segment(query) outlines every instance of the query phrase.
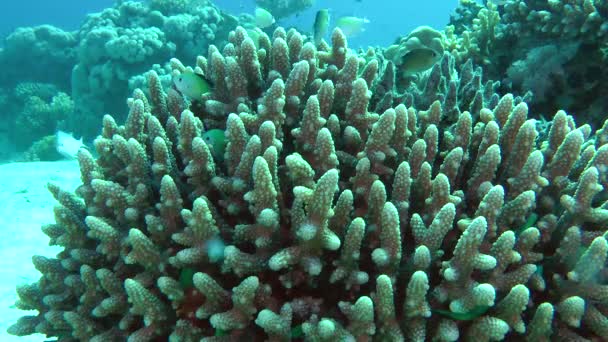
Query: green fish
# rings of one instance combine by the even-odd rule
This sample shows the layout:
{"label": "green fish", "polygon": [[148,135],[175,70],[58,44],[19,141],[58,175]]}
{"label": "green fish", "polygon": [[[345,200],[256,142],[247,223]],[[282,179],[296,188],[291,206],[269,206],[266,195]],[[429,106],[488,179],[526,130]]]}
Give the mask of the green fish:
{"label": "green fish", "polygon": [[207,131],[203,135],[203,139],[207,144],[214,158],[215,158],[219,161],[224,161],[224,155],[227,143],[225,137],[224,130],[218,129],[212,129]]}
{"label": "green fish", "polygon": [[351,16],[346,17],[342,17],[337,20],[336,25],[338,27],[342,30],[343,34],[347,37],[353,37],[358,35],[365,31],[365,25],[371,22],[366,18],[362,18]]}
{"label": "green fish", "polygon": [[255,29],[246,29],[248,35],[250,39],[252,39],[253,42],[257,50],[258,48],[259,50],[259,44],[260,32]]}
{"label": "green fish", "polygon": [[194,100],[200,100],[202,96],[206,93],[210,92],[212,88],[212,82],[207,79],[202,75],[195,73],[191,71],[186,71],[178,75],[174,76],[173,81],[175,85],[179,92],[183,94]]}
{"label": "green fish", "polygon": [[315,44],[316,45],[320,44],[323,38],[326,34],[329,26],[330,20],[330,15],[328,9],[322,9],[317,11],[314,23],[313,30],[314,31],[313,36]]}
{"label": "green fish", "polygon": [[188,289],[193,287],[193,275],[196,273],[194,269],[190,268],[186,268],[182,269],[179,275],[179,282],[183,290],[184,289]]}
{"label": "green fish", "polygon": [[454,320],[465,321],[469,321],[479,317],[487,312],[490,307],[481,305],[483,306],[476,306],[468,312],[464,313],[458,313],[447,310],[435,309],[431,309],[432,312],[439,315],[450,318]]}
{"label": "green fish", "polygon": [[402,57],[400,68],[403,70],[406,75],[411,75],[419,72],[424,71],[432,67],[441,57],[437,52],[431,49],[422,48],[420,49],[416,49],[409,52]]}

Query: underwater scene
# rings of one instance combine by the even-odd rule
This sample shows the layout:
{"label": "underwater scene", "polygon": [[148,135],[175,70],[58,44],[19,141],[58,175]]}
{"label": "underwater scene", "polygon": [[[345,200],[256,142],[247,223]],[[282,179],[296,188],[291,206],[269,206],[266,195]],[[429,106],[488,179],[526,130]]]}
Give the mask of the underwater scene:
{"label": "underwater scene", "polygon": [[0,201],[0,341],[93,341],[163,342],[300,341],[322,342],[463,341],[608,342],[608,0],[405,1],[401,0],[89,0],[20,0],[0,3]]}

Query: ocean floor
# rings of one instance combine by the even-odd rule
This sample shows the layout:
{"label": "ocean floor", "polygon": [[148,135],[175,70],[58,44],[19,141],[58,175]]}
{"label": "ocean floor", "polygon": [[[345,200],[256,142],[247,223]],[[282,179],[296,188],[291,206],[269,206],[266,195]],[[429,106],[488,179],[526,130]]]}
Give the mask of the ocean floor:
{"label": "ocean floor", "polygon": [[61,161],[59,162],[45,162],[13,163],[0,165],[0,280],[0,341],[4,342],[15,341],[33,341],[40,342],[46,340],[45,336],[41,335],[23,337],[19,338],[8,334],[5,330],[27,312],[13,308],[16,297],[15,288],[17,284],[33,282],[39,278],[40,274],[32,265],[31,258],[34,254],[52,257],[59,251],[59,247],[52,247],[48,245],[48,238],[40,229],[41,225],[54,222],[53,207],[56,202],[46,187],[47,182],[53,182],[67,190],[73,191],[80,183],[80,176],[77,161]]}

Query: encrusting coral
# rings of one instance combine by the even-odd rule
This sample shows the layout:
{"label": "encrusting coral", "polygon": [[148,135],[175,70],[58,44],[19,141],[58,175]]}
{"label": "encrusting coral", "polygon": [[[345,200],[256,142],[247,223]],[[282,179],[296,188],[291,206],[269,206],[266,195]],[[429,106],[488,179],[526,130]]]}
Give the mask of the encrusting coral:
{"label": "encrusting coral", "polygon": [[[211,45],[207,57],[199,57],[193,69],[214,81],[214,90],[187,106],[175,89],[163,89],[158,73],[149,72],[147,94],[137,89],[128,103],[131,109],[124,125],[118,125],[111,116],[105,116],[101,135],[95,142],[98,160],[82,149],[78,156],[83,182],[74,195],[50,184],[49,188],[59,203],[55,208],[56,223],[43,228],[53,244],[65,248],[54,258],[33,256],[33,263],[43,276],[36,283],[19,286],[17,307],[39,313],[23,317],[8,330],[14,335],[41,333],[67,341],[145,341],[162,340],[181,341],[290,340],[323,341],[525,340],[532,341],[600,339],[608,334],[606,203],[608,148],[608,125],[594,133],[588,125],[577,127],[572,117],[560,110],[548,129],[529,118],[527,104],[509,94],[499,97],[490,81],[485,87],[470,62],[457,72],[448,53],[433,67],[422,91],[392,96],[395,72],[372,53],[360,57],[348,50],[344,35],[336,28],[330,45],[318,50],[297,31],[277,29],[271,38],[261,33],[257,46],[242,28],[235,29],[223,50]],[[204,131],[224,128],[227,142],[223,160],[214,157],[202,136]],[[172,60],[173,74],[189,70],[179,60]]]}

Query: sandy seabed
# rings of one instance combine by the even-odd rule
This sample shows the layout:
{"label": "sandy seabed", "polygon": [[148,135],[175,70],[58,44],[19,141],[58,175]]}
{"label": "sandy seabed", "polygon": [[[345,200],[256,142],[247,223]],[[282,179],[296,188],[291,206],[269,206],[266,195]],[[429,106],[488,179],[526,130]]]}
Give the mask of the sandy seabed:
{"label": "sandy seabed", "polygon": [[0,341],[4,342],[15,341],[34,341],[39,342],[47,340],[44,335],[36,335],[21,337],[9,335],[6,331],[20,316],[37,313],[22,311],[13,307],[17,296],[15,290],[17,284],[34,282],[39,278],[40,274],[34,267],[31,261],[32,255],[41,255],[53,258],[60,249],[57,247],[48,245],[49,238],[39,229],[42,225],[54,222],[53,207],[56,202],[46,187],[47,182],[52,182],[67,190],[73,191],[80,183],[80,176],[77,161],[61,161],[59,162],[45,162],[13,163],[0,165]]}

